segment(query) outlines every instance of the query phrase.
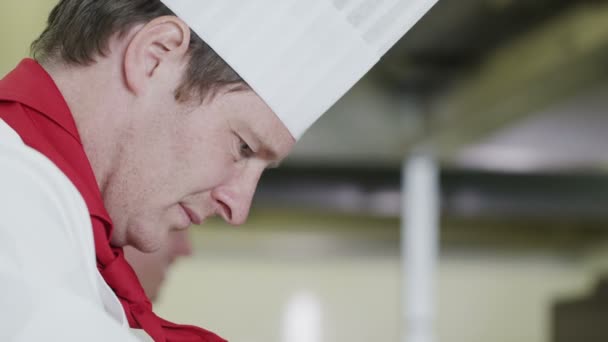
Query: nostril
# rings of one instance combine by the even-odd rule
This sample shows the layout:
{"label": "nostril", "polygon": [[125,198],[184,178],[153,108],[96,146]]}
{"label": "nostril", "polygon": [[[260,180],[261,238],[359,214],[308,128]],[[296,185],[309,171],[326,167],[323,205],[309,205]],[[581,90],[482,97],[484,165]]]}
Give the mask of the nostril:
{"label": "nostril", "polygon": [[225,202],[219,201],[217,201],[219,207],[218,210],[220,215],[226,222],[231,223],[232,223],[233,216],[232,211],[229,205],[228,206]]}

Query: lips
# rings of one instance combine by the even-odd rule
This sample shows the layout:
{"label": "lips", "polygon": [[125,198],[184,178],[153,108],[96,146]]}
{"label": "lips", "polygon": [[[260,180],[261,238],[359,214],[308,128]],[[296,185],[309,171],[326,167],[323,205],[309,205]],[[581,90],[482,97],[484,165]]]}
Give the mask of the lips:
{"label": "lips", "polygon": [[193,224],[199,225],[203,222],[202,221],[201,217],[188,207],[186,205],[180,204],[182,208],[186,213]]}

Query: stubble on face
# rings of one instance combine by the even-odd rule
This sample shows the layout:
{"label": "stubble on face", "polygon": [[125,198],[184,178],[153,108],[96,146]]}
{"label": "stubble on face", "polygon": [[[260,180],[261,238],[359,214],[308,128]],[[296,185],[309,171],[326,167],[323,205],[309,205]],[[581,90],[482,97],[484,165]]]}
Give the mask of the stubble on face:
{"label": "stubble on face", "polygon": [[173,221],[180,213],[173,205],[176,200],[168,201],[168,197],[176,199],[180,190],[174,179],[180,173],[179,160],[184,158],[172,147],[180,143],[173,141],[181,135],[175,133],[178,129],[176,119],[179,115],[177,106],[172,107],[166,106],[146,109],[144,115],[134,115],[134,118],[121,136],[121,153],[103,192],[104,202],[114,223],[115,228],[112,238],[112,244],[117,246],[132,245],[141,250],[149,252],[157,250],[173,224],[167,216],[173,216]]}
{"label": "stubble on face", "polygon": [[[144,120],[134,120],[124,139],[122,156],[104,195],[104,199],[115,225],[115,234],[111,243],[120,246],[129,244],[143,251],[153,251],[159,248],[170,230],[184,228],[184,206],[190,208],[203,219],[216,213],[219,205],[211,194],[214,189],[247,179],[253,180],[246,187],[248,193],[240,193],[238,189],[226,190],[244,197],[240,203],[235,202],[235,211],[238,204],[248,212],[250,198],[256,186],[259,176],[265,167],[285,157],[292,147],[295,141],[275,114],[251,91],[219,93],[213,100],[196,107],[172,102],[149,107]],[[255,147],[256,153],[250,160],[241,160],[239,154],[240,138]]]}

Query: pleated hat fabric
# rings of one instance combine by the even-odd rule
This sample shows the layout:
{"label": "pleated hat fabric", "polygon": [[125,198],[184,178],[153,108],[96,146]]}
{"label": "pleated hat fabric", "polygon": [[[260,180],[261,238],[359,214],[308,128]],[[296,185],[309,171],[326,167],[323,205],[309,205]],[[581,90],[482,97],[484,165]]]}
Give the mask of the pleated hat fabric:
{"label": "pleated hat fabric", "polygon": [[366,73],[377,63],[380,58],[439,0],[162,0],[175,14],[183,20],[237,72],[280,118],[295,138],[299,139],[304,132]]}

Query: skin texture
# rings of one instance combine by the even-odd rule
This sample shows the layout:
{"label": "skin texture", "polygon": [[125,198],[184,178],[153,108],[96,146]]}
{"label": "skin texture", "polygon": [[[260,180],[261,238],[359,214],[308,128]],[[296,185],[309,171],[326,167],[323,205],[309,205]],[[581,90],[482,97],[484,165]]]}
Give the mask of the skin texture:
{"label": "skin texture", "polygon": [[135,271],[146,293],[153,302],[158,298],[161,288],[172,265],[178,258],[192,255],[192,248],[188,234],[188,229],[170,232],[167,239],[158,250],[152,253],[143,253],[130,246],[124,247],[125,256]]}
{"label": "skin texture", "polygon": [[96,57],[96,63],[80,67],[49,62],[42,65],[54,79],[73,113],[86,153],[90,160],[106,206],[115,226],[111,242],[115,246],[131,245],[144,252],[159,250],[170,230],[180,230],[218,214],[228,223],[237,225],[245,222],[259,177],[265,169],[286,157],[296,142],[289,131],[262,99],[253,92],[236,86],[222,88],[202,103],[196,100],[181,104],[175,100],[175,92],[187,67],[190,30],[178,17],[159,17],[144,25],[138,25],[122,36],[115,35],[110,41],[104,55]]}

